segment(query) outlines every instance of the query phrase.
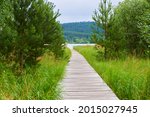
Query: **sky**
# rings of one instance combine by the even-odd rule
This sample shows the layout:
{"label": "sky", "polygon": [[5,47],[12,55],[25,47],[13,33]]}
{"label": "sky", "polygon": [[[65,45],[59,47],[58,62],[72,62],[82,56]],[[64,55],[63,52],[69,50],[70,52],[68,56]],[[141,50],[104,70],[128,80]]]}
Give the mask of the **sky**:
{"label": "sky", "polygon": [[[61,15],[57,20],[61,22],[60,23],[76,22],[87,21],[92,21],[92,17],[94,10],[98,8],[98,5],[100,0],[48,0],[51,2],[55,4],[56,5],[55,10],[56,12],[59,8],[59,11]],[[113,5],[117,6],[116,5],[120,2],[124,0],[122,0],[111,0]]]}

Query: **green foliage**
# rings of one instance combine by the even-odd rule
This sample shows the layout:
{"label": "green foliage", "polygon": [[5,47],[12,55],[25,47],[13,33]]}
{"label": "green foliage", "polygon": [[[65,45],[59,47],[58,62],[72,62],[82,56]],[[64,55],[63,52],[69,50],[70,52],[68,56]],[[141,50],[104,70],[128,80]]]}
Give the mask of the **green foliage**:
{"label": "green foliage", "polygon": [[150,19],[149,21],[150,17],[150,3],[149,5],[147,4],[146,10],[139,20],[141,21],[139,21],[137,26],[139,31],[141,40],[140,41],[141,46],[143,50],[144,55],[150,58]]}
{"label": "green foliage", "polygon": [[99,36],[101,37],[97,37],[98,39],[96,40],[101,41],[101,39],[105,40],[106,39],[108,38],[108,33],[109,23],[111,19],[112,13],[112,2],[111,4],[110,0],[100,0],[99,6],[97,11],[96,9],[93,16],[94,17],[92,17],[96,24],[98,28],[102,28],[104,30],[104,34],[103,37]]}
{"label": "green foliage", "polygon": [[[44,52],[48,49],[53,52],[57,59],[58,58],[62,56],[63,56],[64,47],[64,43],[65,43],[62,30],[60,24],[56,20],[59,15],[60,15],[59,12],[54,12],[54,8],[55,6],[50,2],[46,2],[43,0],[15,0],[11,1],[7,0],[2,2],[1,7],[2,5],[2,9],[0,13],[0,16],[2,16],[2,21],[0,24],[0,45],[2,48],[1,47],[0,54],[4,57],[0,59],[3,60],[10,64],[11,61],[12,65],[13,68],[17,68],[21,73],[25,67],[25,66],[29,66],[36,65],[37,61],[36,62],[37,57],[42,56]],[[47,46],[44,45],[46,44]]]}
{"label": "green foliage", "polygon": [[56,20],[59,15],[59,12],[54,12],[54,6],[51,2],[47,2],[43,0],[1,0],[0,3],[0,63],[0,99],[58,99],[59,97],[58,84],[62,77],[64,73],[65,67],[70,57],[70,51],[64,48],[64,43],[65,43],[61,26]]}
{"label": "green foliage", "polygon": [[[96,41],[94,42],[96,43],[104,47],[105,47],[105,51],[104,56],[106,59],[107,55],[107,44],[106,42],[108,38],[109,30],[109,24],[112,17],[112,2],[111,4],[110,0],[100,0],[99,6],[97,11],[96,9],[93,16],[94,17],[92,17],[95,22],[97,26],[95,30],[93,30],[92,40]],[[101,34],[99,31],[100,27],[101,28],[104,30],[104,34]]]}
{"label": "green foliage", "polygon": [[94,25],[94,22],[75,22],[73,23],[66,23],[62,24],[62,26],[64,29],[64,31],[72,31],[75,32],[73,31],[86,33],[91,33],[91,26]]}
{"label": "green foliage", "polygon": [[136,100],[143,99],[150,99],[150,90],[149,92],[150,86],[150,60],[148,59],[140,59],[132,57],[127,57],[127,58],[123,60],[119,59],[117,60],[113,60],[101,61],[97,60],[97,49],[95,49],[95,47],[86,46],[88,47],[75,47],[76,50],[80,52],[97,72],[112,89],[119,98],[120,99],[126,99],[130,100],[132,99]]}
{"label": "green foliage", "polygon": [[1,56],[0,58],[4,58],[2,57],[7,56],[8,58],[7,53],[11,53],[9,52],[11,51],[13,47],[11,46],[13,45],[15,40],[14,38],[16,35],[16,33],[11,24],[13,16],[12,13],[11,9],[12,10],[10,2],[10,0],[2,0],[0,6],[0,10],[1,8],[0,13],[0,48],[1,46],[0,52]]}
{"label": "green foliage", "polygon": [[[126,49],[129,54],[142,56],[145,52],[143,51],[147,51],[148,47],[148,45],[146,41],[142,38],[140,37],[143,36],[140,32],[139,27],[138,29],[139,23],[143,23],[141,21],[141,17],[142,19],[146,16],[142,15],[144,14],[148,11],[147,10],[148,5],[145,0],[126,0],[120,4],[117,8],[115,12],[114,20],[113,24],[116,23],[116,19],[119,23],[118,27],[123,27],[120,29],[115,26],[115,28],[111,30],[115,31],[113,32],[111,33],[119,32],[120,32],[121,36],[119,38],[119,45],[124,45],[124,47],[122,48]],[[116,36],[117,37],[112,37],[114,38],[118,37]],[[117,32],[116,31],[113,30],[117,30]],[[110,38],[112,38],[111,35]],[[118,41],[117,39],[116,41]],[[113,28],[113,25],[112,26]],[[122,38],[123,37],[125,38]]]}
{"label": "green foliage", "polygon": [[62,28],[58,22],[55,22],[55,24],[52,30],[53,34],[50,33],[49,37],[50,35],[51,37],[51,41],[48,41],[48,44],[51,44],[48,46],[49,50],[53,52],[56,58],[61,58],[62,57],[64,52],[65,42],[63,33]]}
{"label": "green foliage", "polygon": [[37,66],[39,67],[28,67],[21,76],[15,76],[11,69],[7,67],[2,63],[0,63],[0,99],[6,100],[46,100],[59,99],[61,98],[60,93],[60,89],[59,84],[60,80],[62,80],[64,73],[66,64],[67,64],[71,55],[71,53],[69,49],[65,49],[64,54],[64,55],[61,60],[57,60],[56,61],[55,56],[49,53],[43,54],[45,55],[40,58],[42,58],[38,65]]}
{"label": "green foliage", "polygon": [[95,23],[93,22],[76,22],[74,23],[66,23],[62,24],[62,26],[64,30],[64,34],[65,38],[68,43],[79,43],[77,44],[82,43],[92,43],[92,40],[90,39],[92,32],[92,27],[95,27]]}
{"label": "green foliage", "polygon": [[[149,25],[150,23],[149,16],[150,10],[149,12],[150,6],[146,0],[125,0],[119,4],[113,11],[109,10],[107,11],[110,11],[110,15],[107,22],[107,26],[103,21],[105,18],[105,11],[104,7],[106,1],[101,1],[99,8],[99,9],[94,15],[95,21],[98,22],[97,25],[98,26],[102,25],[103,29],[104,29],[107,36],[104,37],[108,38],[103,41],[103,40],[99,38],[100,40],[101,41],[96,43],[99,44],[105,47],[105,58],[110,58],[114,59],[119,58],[125,58],[125,56],[130,55],[141,57],[150,57],[150,51],[149,53],[150,45],[150,29]],[[94,33],[94,38],[96,38],[99,33],[98,34]]]}

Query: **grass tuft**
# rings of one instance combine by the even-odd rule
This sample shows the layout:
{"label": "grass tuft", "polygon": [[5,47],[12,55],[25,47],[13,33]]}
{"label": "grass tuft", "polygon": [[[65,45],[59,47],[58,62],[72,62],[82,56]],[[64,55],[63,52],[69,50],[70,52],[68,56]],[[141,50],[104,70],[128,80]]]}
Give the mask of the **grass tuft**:
{"label": "grass tuft", "polygon": [[27,68],[22,76],[15,76],[11,69],[7,68],[4,64],[0,63],[0,99],[3,100],[50,100],[59,99],[60,97],[60,91],[58,90],[59,86],[58,84],[59,82],[63,77],[65,71],[65,67],[71,55],[71,53],[69,49],[66,49],[65,52],[64,56],[62,59],[58,60],[55,59],[54,56],[53,56],[49,54],[48,53],[43,56],[41,61],[39,63],[38,67],[32,68]]}
{"label": "grass tuft", "polygon": [[97,50],[93,47],[88,46],[86,47],[75,47],[75,50],[79,51],[87,60],[93,67],[97,72],[97,73],[101,75],[104,80],[112,89],[115,93],[120,99],[137,100],[146,99],[150,99],[150,60],[148,59],[141,59],[133,57],[128,57],[124,60],[112,60],[104,61],[106,60],[100,61],[98,61],[97,56]]}

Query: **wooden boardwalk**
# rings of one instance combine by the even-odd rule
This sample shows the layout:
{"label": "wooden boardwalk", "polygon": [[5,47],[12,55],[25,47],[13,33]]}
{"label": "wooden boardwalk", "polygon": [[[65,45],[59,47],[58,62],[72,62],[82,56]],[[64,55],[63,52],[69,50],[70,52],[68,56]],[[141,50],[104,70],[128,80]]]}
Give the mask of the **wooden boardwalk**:
{"label": "wooden boardwalk", "polygon": [[65,100],[116,100],[118,99],[114,93],[112,91],[106,84],[102,79],[88,63],[84,58],[84,57],[74,50],[72,50],[72,56],[68,65],[66,69],[66,75],[64,79],[61,84],[62,86],[62,98]]}

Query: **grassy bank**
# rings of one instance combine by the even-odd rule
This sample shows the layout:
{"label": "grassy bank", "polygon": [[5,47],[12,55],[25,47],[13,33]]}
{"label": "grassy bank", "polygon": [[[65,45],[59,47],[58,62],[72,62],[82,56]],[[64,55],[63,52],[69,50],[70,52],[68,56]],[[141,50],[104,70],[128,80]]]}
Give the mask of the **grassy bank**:
{"label": "grassy bank", "polygon": [[129,57],[124,60],[116,60],[102,61],[98,61],[96,57],[97,56],[97,52],[95,48],[94,47],[90,47],[86,46],[88,47],[75,47],[75,49],[81,53],[93,67],[102,77],[120,99],[143,99],[150,99],[150,61],[149,59],[145,60],[146,59],[140,59],[132,57]]}
{"label": "grassy bank", "polygon": [[1,63],[0,64],[0,99],[5,99],[3,100],[9,99],[18,100],[44,100],[59,99],[59,90],[58,83],[63,77],[65,69],[65,67],[70,57],[71,53],[69,49],[66,49],[65,54],[63,58],[59,60],[55,60],[55,59],[52,55],[46,54],[44,55],[39,63],[39,67],[34,68],[30,68],[26,69],[22,76],[17,77],[17,76],[14,75],[10,69],[6,67]]}

